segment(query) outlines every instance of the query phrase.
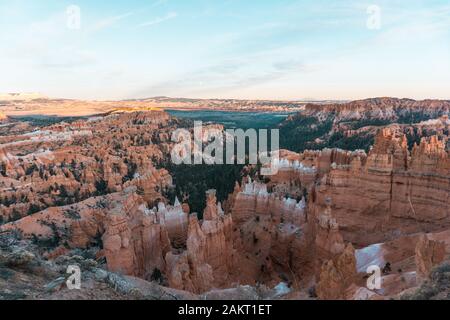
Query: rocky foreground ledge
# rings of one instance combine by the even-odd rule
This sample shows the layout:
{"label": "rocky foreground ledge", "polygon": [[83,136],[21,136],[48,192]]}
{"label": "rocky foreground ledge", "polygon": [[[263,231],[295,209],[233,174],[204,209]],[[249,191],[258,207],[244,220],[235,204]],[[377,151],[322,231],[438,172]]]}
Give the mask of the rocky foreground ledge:
{"label": "rocky foreground ledge", "polygon": [[[201,300],[254,300],[283,298],[288,292],[284,291],[282,287],[271,289],[264,286],[257,287],[245,286],[240,286],[228,289],[214,290],[198,295],[185,291],[168,288],[153,282],[146,281],[140,278],[107,271],[104,261],[96,259],[93,251],[73,250],[53,260],[49,260],[39,255],[37,247],[27,240],[18,240],[15,234],[2,232],[0,236],[0,300],[14,300],[18,299],[31,300],[40,299],[51,300]],[[67,273],[69,266],[78,266],[81,270],[81,289],[69,289],[67,285],[71,274]]]}

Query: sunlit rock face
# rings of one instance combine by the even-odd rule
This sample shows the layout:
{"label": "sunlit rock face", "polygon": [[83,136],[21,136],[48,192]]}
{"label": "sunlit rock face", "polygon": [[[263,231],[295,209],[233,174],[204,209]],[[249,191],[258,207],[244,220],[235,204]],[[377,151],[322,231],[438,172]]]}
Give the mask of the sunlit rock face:
{"label": "sunlit rock face", "polygon": [[0,111],[0,124],[1,122],[5,122],[9,119],[8,118],[4,113]]}

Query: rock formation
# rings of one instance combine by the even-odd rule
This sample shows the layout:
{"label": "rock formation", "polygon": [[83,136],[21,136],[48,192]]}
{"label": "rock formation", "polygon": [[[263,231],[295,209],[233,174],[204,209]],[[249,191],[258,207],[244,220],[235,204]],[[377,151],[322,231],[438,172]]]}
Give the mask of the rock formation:
{"label": "rock formation", "polygon": [[300,224],[306,220],[305,211],[306,204],[304,199],[298,201],[294,199],[283,197],[276,193],[269,193],[267,185],[259,182],[253,181],[250,178],[248,182],[243,184],[242,191],[238,185],[233,195],[230,200],[233,204],[232,208],[230,208],[233,216],[233,220],[236,226],[238,226],[242,223],[259,215],[272,217],[279,223],[282,221],[287,223],[287,222]]}
{"label": "rock formation", "polygon": [[222,287],[228,283],[230,278],[233,273],[234,261],[234,252],[232,238],[232,219],[230,215],[225,215],[217,203],[214,189],[207,192],[207,204],[203,215],[204,219],[201,223],[194,212],[189,218],[189,222],[186,251],[178,255],[171,253],[167,253],[168,269],[167,273],[169,283],[175,288],[187,290],[198,293],[206,291],[214,287]]}
{"label": "rock formation", "polygon": [[449,177],[449,166],[450,160],[444,148],[444,144],[435,138],[429,140],[423,139],[420,146],[415,147],[410,156],[407,146],[405,137],[397,138],[390,130],[382,130],[377,137],[376,142],[366,159],[360,156],[354,158],[349,165],[338,165],[332,166],[330,171],[322,180],[320,185],[315,189],[314,198],[315,206],[322,208],[326,207],[326,198],[332,198],[334,205],[333,211],[345,240],[362,245],[366,245],[387,240],[393,232],[408,234],[425,230],[432,231],[444,230],[450,226]]}
{"label": "rock formation", "polygon": [[317,216],[317,225],[315,241],[315,245],[317,252],[317,257],[324,258],[330,258],[342,253],[345,249],[345,245],[344,240],[339,230],[339,226],[335,218],[333,217],[331,207],[331,199],[327,199],[327,208]]}
{"label": "rock formation", "polygon": [[422,235],[417,243],[415,253],[415,260],[417,271],[416,270],[418,279],[423,279],[427,277],[431,271],[434,266],[438,265],[443,262],[446,254],[445,249],[445,244],[442,242],[429,239],[427,235]]}
{"label": "rock formation", "polygon": [[317,294],[320,299],[329,300],[335,300],[344,298],[346,289],[352,284],[357,273],[356,266],[355,250],[351,244],[348,244],[344,251],[337,258],[325,261],[321,269],[319,282],[318,283],[316,289]]}
{"label": "rock formation", "polygon": [[306,273],[310,273],[309,264],[313,240],[310,235],[311,231],[307,223],[306,204],[305,199],[299,200],[284,197],[285,193],[278,191],[268,192],[268,186],[260,182],[254,181],[249,177],[243,180],[242,189],[238,184],[227,202],[227,207],[233,218],[234,240],[238,263],[238,270],[241,280],[253,285],[258,281],[274,285],[284,279],[288,279],[298,285],[298,280]]}
{"label": "rock formation", "polygon": [[[177,248],[180,247],[184,247],[186,244],[188,232],[188,221],[189,211],[185,211],[186,209],[181,204],[177,197],[173,206],[167,206],[161,202],[158,204],[157,215],[164,225],[168,233],[172,246]],[[152,212],[156,212],[156,208],[154,208]]]}
{"label": "rock formation", "polygon": [[122,206],[116,206],[113,210],[109,211],[105,224],[105,232],[102,236],[105,256],[110,270],[129,275],[139,276],[146,279],[150,279],[156,270],[165,271],[165,262],[164,258],[166,253],[170,251],[170,243],[167,231],[164,225],[159,222],[155,214],[146,208],[142,201],[138,201],[137,195],[132,195]]}

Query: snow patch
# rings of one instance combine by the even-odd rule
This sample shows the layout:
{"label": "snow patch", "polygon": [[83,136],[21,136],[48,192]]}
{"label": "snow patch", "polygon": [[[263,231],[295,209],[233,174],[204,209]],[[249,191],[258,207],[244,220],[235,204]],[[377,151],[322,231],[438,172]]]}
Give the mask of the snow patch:
{"label": "snow patch", "polygon": [[383,268],[386,263],[384,256],[383,244],[374,244],[369,246],[355,251],[355,254],[357,262],[357,268],[358,272],[366,273],[368,267],[372,265],[376,265]]}
{"label": "snow patch", "polygon": [[286,283],[282,282],[281,282],[276,286],[274,288],[276,297],[277,296],[282,296],[290,293],[291,291],[291,290]]}

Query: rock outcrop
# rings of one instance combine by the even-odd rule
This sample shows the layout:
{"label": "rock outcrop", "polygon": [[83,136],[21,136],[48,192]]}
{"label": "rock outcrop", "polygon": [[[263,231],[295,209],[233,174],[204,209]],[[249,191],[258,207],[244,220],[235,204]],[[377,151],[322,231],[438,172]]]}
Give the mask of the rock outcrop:
{"label": "rock outcrop", "polygon": [[167,273],[169,282],[172,287],[198,293],[204,292],[214,287],[219,288],[229,284],[234,272],[234,251],[232,237],[232,216],[224,214],[217,202],[214,189],[207,192],[207,204],[203,214],[203,221],[199,221],[195,213],[189,217],[188,235],[187,236],[186,251],[177,255],[169,252],[166,257],[168,264],[168,269]]}
{"label": "rock outcrop", "polygon": [[316,288],[316,293],[320,299],[329,300],[335,300],[344,298],[345,294],[345,291],[353,282],[357,273],[356,264],[355,251],[352,245],[348,244],[344,251],[334,259],[329,260],[324,263],[321,269],[319,281]]}
{"label": "rock outcrop", "polygon": [[318,226],[315,240],[315,244],[320,256],[330,257],[342,253],[345,247],[344,241],[342,236],[339,231],[339,226],[335,218],[333,217],[331,207],[331,200],[327,198],[327,208],[317,216],[317,226]]}
{"label": "rock outcrop", "polygon": [[418,279],[423,279],[427,277],[430,273],[433,267],[442,263],[444,260],[446,254],[444,242],[432,240],[429,239],[427,235],[422,235],[419,239],[416,246],[415,255],[416,271]]}
{"label": "rock outcrop", "polygon": [[167,206],[162,202],[159,203],[157,209],[156,207],[151,210],[151,213],[155,214],[164,226],[167,231],[172,247],[177,248],[182,248],[186,246],[186,244],[188,233],[188,224],[189,208],[183,205],[179,202],[178,198],[176,198],[173,206]]}
{"label": "rock outcrop", "polygon": [[171,250],[169,237],[164,225],[160,223],[154,213],[147,209],[142,202],[136,201],[138,196],[136,195],[127,199],[122,208],[118,206],[108,214],[105,224],[105,232],[102,236],[105,256],[110,270],[128,275],[140,276],[145,279],[151,279],[152,275],[156,272],[165,270],[165,262],[164,258],[167,252]]}
{"label": "rock outcrop", "polygon": [[242,190],[238,185],[234,193],[229,200],[233,204],[230,209],[233,216],[234,225],[239,226],[246,221],[257,216],[269,216],[274,218],[277,223],[283,222],[295,223],[299,225],[306,220],[305,208],[306,204],[304,199],[298,201],[291,198],[283,197],[278,193],[269,193],[267,185],[259,182],[253,181],[249,178],[248,182],[243,184]]}
{"label": "rock outcrop", "polygon": [[252,284],[259,282],[275,285],[284,280],[288,279],[293,284],[299,285],[300,279],[306,279],[311,272],[310,260],[314,241],[307,220],[305,197],[300,200],[285,197],[286,193],[280,190],[268,192],[269,185],[255,181],[248,177],[242,182],[242,189],[238,184],[227,202],[227,209],[233,217],[233,237],[238,261],[238,271],[241,282]]}

